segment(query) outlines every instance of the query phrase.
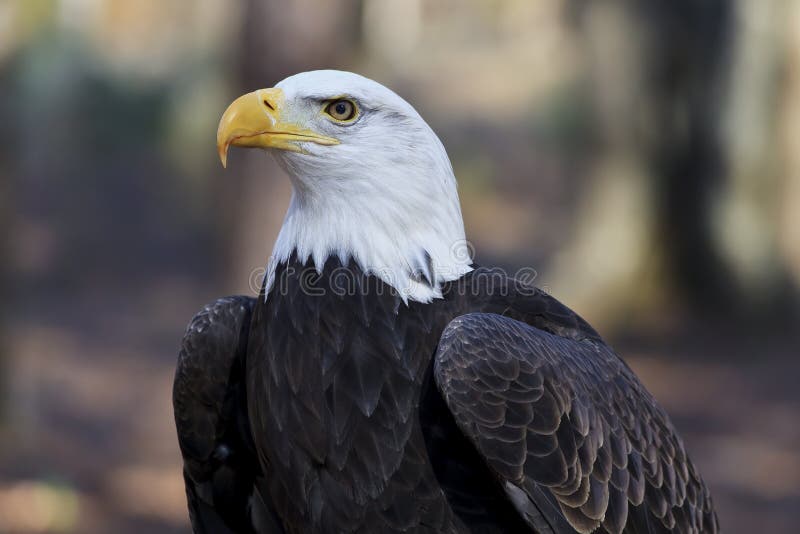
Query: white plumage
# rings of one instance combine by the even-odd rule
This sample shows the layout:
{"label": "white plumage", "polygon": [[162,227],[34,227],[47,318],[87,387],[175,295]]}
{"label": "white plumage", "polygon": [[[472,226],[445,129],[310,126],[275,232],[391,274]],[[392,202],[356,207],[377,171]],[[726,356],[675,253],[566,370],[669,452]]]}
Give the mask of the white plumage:
{"label": "white plumage", "polygon": [[[389,89],[369,79],[349,72],[326,70],[302,73],[288,78],[276,85],[285,93],[284,113],[287,119],[302,126],[340,140],[338,145],[326,146],[313,143],[301,143],[303,152],[271,151],[290,176],[293,188],[290,205],[272,253],[268,270],[267,291],[275,285],[273,265],[286,261],[295,250],[301,260],[310,259],[320,273],[327,258],[335,254],[345,264],[350,257],[366,272],[374,274],[393,287],[407,300],[426,302],[441,296],[441,283],[458,278],[472,270],[465,237],[455,178],[446,151],[437,136],[411,105]],[[359,118],[346,126],[328,120],[320,110],[320,102],[341,97],[353,99],[360,110]],[[430,267],[433,280],[424,280]]]}

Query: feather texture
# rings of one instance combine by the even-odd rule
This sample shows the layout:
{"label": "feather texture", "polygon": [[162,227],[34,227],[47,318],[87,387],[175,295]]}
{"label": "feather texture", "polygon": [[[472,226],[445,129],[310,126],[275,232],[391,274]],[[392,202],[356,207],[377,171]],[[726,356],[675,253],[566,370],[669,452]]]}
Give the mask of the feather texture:
{"label": "feather texture", "polygon": [[468,436],[502,482],[524,490],[531,502],[518,504],[518,508],[540,504],[542,491],[553,496],[571,527],[579,533],[600,532],[718,532],[718,526],[708,493],[667,416],[626,365],[603,343],[590,339],[578,341],[558,336],[497,314],[477,313],[458,317],[449,324],[441,338],[435,364],[435,379],[461,430]]}
{"label": "feather texture", "polygon": [[225,297],[204,307],[192,320],[186,330],[179,355],[173,388],[173,404],[179,443],[184,463],[184,477],[192,527],[196,533],[257,532],[279,533],[283,531],[272,510],[261,497],[258,486],[263,478],[263,472],[254,454],[246,407],[244,384],[244,363],[254,299],[246,297]]}

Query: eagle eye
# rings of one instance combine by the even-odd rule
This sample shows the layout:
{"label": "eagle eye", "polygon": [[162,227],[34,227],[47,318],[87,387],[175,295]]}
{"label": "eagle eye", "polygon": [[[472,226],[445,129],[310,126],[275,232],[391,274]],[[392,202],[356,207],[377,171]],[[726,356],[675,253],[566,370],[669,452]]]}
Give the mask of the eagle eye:
{"label": "eagle eye", "polygon": [[338,122],[351,122],[358,116],[358,109],[355,103],[348,99],[338,99],[328,103],[325,109],[325,113]]}

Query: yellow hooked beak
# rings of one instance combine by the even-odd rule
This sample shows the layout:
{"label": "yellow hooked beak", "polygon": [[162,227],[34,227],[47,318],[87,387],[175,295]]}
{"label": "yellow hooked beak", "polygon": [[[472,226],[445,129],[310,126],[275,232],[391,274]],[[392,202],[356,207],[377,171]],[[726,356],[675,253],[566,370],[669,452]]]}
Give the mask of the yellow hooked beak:
{"label": "yellow hooked beak", "polygon": [[323,145],[335,145],[340,143],[337,139],[325,136],[296,124],[282,120],[282,115],[285,110],[285,100],[283,90],[276,88],[256,90],[237,98],[225,111],[220,121],[217,134],[217,148],[223,167],[226,167],[228,146],[272,148],[297,152],[303,152],[298,142],[312,142]]}

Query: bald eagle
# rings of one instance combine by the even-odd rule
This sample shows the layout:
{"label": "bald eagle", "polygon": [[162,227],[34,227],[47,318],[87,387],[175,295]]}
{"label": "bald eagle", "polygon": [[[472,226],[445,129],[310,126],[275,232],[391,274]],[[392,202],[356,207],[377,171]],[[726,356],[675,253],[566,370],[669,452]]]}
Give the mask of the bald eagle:
{"label": "bald eagle", "polygon": [[195,532],[323,533],[460,532],[617,533],[718,532],[718,525],[709,493],[669,419],[631,370],[584,320],[548,294],[499,271],[474,266],[468,253],[454,174],[443,144],[411,105],[386,87],[354,73],[316,70],[289,77],[273,88],[254,91],[235,100],[223,114],[216,137],[223,166],[230,146],[268,148],[289,175],[294,190],[259,297],[225,297],[204,307],[187,328],[177,363],[173,400],[190,516]]}

